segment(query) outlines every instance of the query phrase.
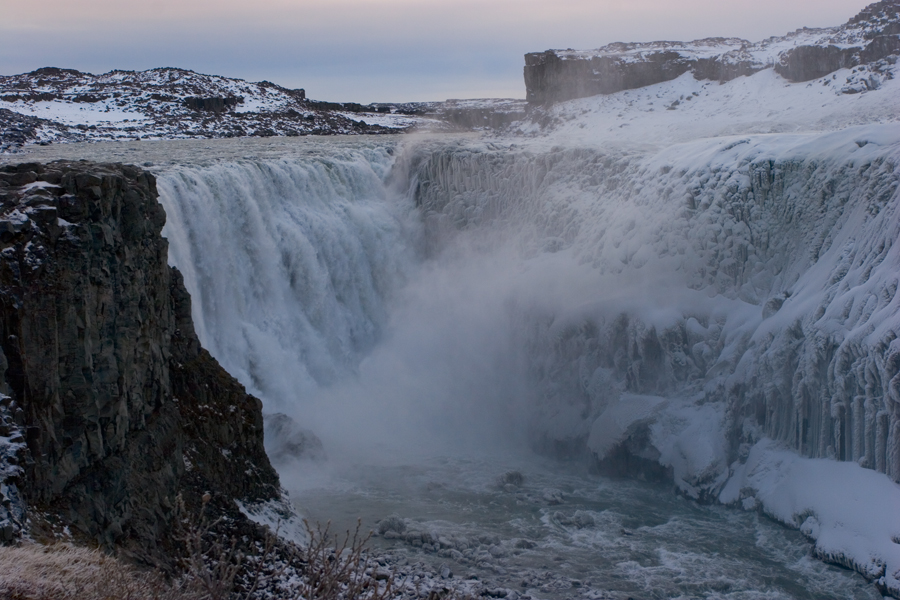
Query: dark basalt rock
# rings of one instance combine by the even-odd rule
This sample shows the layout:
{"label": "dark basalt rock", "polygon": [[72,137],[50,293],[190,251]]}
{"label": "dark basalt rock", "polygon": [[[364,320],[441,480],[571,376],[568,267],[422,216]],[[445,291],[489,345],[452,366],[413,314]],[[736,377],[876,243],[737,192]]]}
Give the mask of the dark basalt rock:
{"label": "dark basalt rock", "polygon": [[223,499],[265,500],[279,497],[279,481],[264,452],[261,405],[199,345],[190,317],[190,300],[179,273],[167,265],[167,241],[160,235],[165,219],[152,175],[132,166],[78,162],[12,165],[0,169],[0,182],[6,183],[0,215],[0,264],[0,345],[7,366],[2,376],[12,401],[21,411],[26,453],[18,471],[4,483],[20,490],[36,528],[51,524],[68,525],[76,537],[110,550],[117,548],[148,563],[166,564],[176,494],[195,506],[206,490]]}
{"label": "dark basalt rock", "polygon": [[776,72],[789,81],[798,82],[807,81],[821,77],[839,69],[855,66],[858,62],[857,56],[859,48],[841,48],[833,46],[799,46],[784,53],[779,64],[775,66]]}
{"label": "dark basalt rock", "polygon": [[633,89],[673,79],[690,70],[692,61],[675,52],[656,52],[648,54],[642,61],[628,62],[616,56],[595,56],[582,60],[562,59],[553,50],[525,55],[526,66],[524,72],[527,102],[542,103],[601,94],[608,94],[628,89]]}
{"label": "dark basalt rock", "polygon": [[189,97],[184,99],[184,105],[193,110],[201,111],[222,112],[243,102],[243,97],[210,97],[206,98],[198,97]]}
{"label": "dark basalt rock", "polygon": [[780,62],[774,66],[777,73],[792,82],[801,82],[816,79],[843,68],[851,68],[861,64],[871,63],[891,55],[900,53],[900,39],[895,35],[882,35],[874,38],[863,48],[856,47],[842,48],[835,46],[799,46],[782,54]]}

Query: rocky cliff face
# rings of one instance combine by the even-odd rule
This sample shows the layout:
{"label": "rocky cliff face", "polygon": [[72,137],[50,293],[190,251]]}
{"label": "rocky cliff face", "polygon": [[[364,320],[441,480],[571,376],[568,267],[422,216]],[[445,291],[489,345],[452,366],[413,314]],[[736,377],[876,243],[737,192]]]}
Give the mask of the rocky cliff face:
{"label": "rocky cliff face", "polygon": [[190,300],[177,271],[167,266],[167,242],[159,235],[165,220],[153,176],[134,167],[83,162],[9,165],[0,171],[0,342],[6,430],[5,512],[0,518],[22,525],[23,505],[27,504],[33,524],[68,525],[75,535],[108,548],[119,546],[141,558],[156,562],[163,556],[176,494],[197,495],[207,490],[233,499],[262,500],[279,496],[279,482],[264,453],[261,406],[199,346],[190,317]]}
{"label": "rocky cliff face", "polygon": [[793,82],[809,81],[830,74],[839,69],[874,63],[900,53],[900,0],[885,0],[871,5],[842,26],[822,29],[801,29],[782,37],[775,37],[756,43],[736,38],[711,38],[689,42],[613,43],[594,51],[554,50],[526,54],[524,72],[527,101],[543,104],[643,87],[674,79],[690,71],[695,78],[723,82],[773,67],[780,75]]}

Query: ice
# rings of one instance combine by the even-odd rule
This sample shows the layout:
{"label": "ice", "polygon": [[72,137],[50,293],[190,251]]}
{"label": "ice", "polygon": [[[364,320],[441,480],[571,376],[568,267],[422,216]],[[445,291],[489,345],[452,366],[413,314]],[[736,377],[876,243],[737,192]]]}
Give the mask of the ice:
{"label": "ice", "polygon": [[607,454],[634,433],[638,427],[649,424],[656,415],[665,405],[667,401],[660,397],[629,394],[622,394],[618,399],[610,403],[599,417],[594,421],[587,442],[588,446],[600,460],[606,458]]}
{"label": "ice", "polygon": [[[884,483],[868,492],[873,507],[894,502],[897,437],[892,428],[898,323],[897,272],[898,202],[895,167],[900,151],[900,125],[880,123],[824,132],[727,136],[644,147],[549,146],[547,139],[511,145],[451,137],[338,152],[339,159],[319,157],[228,160],[201,167],[173,167],[159,174],[173,254],[195,296],[198,330],[217,355],[274,409],[285,410],[321,437],[330,461],[397,457],[485,451],[515,442],[508,429],[524,429],[529,443],[558,450],[588,448],[602,458],[622,444],[667,468],[683,495],[761,509],[817,538],[818,554],[894,586],[892,572],[879,573],[871,565],[894,563],[887,519],[870,519],[841,497],[829,500],[824,487],[789,506],[780,498],[794,488],[760,483],[752,465],[764,464],[771,481],[797,480],[807,464],[839,465]],[[780,443],[797,462],[757,459],[767,439]],[[520,500],[546,507],[570,497],[538,489]],[[733,495],[733,487],[760,489],[751,496]],[[276,269],[261,268],[270,256],[282,257]],[[306,266],[293,278],[291,264],[304,257]],[[832,536],[841,518],[847,535]],[[235,290],[233,280],[250,282]]]}
{"label": "ice", "polygon": [[764,512],[789,526],[797,528],[814,540],[816,554],[821,558],[856,569],[872,579],[893,596],[900,594],[900,487],[883,476],[852,462],[839,462],[832,460],[803,458],[769,440],[763,440],[752,448],[745,463],[732,465],[734,473],[718,498],[725,503],[736,503],[754,497]]}

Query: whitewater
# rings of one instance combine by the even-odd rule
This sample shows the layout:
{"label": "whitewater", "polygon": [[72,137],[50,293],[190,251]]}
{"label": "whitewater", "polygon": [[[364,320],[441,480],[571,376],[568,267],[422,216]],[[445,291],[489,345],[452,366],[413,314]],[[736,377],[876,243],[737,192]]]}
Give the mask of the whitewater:
{"label": "whitewater", "polygon": [[[900,154],[896,80],[869,94],[837,95],[823,86],[785,85],[770,71],[718,86],[683,78],[646,89],[560,104],[551,113],[562,123],[552,135],[536,134],[526,122],[516,136],[432,135],[379,138],[184,140],[33,148],[29,159],[79,157],[137,163],[157,175],[172,263],[184,273],[198,335],[205,347],[265,405],[268,450],[299,513],[347,529],[361,517],[385,563],[432,580],[508,598],[876,598],[900,595],[900,298],[898,161]],[[654,111],[662,104],[680,98],[678,111]]]}

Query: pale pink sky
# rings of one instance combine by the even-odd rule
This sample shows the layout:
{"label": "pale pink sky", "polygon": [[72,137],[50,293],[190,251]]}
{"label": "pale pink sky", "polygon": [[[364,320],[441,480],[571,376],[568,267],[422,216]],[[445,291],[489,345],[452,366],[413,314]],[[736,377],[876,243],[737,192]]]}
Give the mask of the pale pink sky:
{"label": "pale pink sky", "polygon": [[49,65],[99,73],[114,69],[142,69],[173,66],[256,81],[266,79],[288,87],[304,87],[311,98],[363,102],[482,97],[524,97],[523,53],[551,48],[594,48],[615,41],[687,40],[715,36],[736,36],[755,41],[805,26],[818,27],[842,24],[870,2],[863,0],[491,0],[253,0],[27,0],[0,0],[0,74],[11,75]]}

